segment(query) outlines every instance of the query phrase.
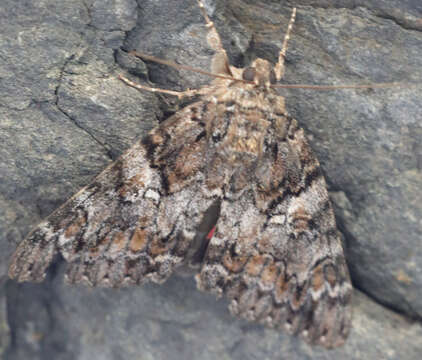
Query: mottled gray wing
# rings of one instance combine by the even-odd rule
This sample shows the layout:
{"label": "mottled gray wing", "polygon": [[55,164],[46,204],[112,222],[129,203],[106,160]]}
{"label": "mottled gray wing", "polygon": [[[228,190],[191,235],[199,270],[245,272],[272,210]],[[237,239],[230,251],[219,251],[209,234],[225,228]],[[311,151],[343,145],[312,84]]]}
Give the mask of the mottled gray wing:
{"label": "mottled gray wing", "polygon": [[198,226],[211,201],[203,197],[200,189],[202,154],[206,145],[203,135],[203,125],[192,115],[202,104],[197,103],[182,110],[155,129],[142,141],[136,143],[119,159],[98,176],[90,185],[83,189],[36,227],[18,247],[12,259],[9,275],[19,281],[42,281],[45,276],[46,270],[56,254],[60,253],[68,263],[66,277],[71,283],[82,282],[92,285],[115,286],[140,283],[147,279],[160,283],[168,278],[174,268],[183,261]]}
{"label": "mottled gray wing", "polygon": [[334,216],[318,161],[312,154],[301,129],[297,128],[296,121],[292,120],[288,136],[277,144],[270,160],[264,154],[254,176],[254,185],[248,190],[242,192],[235,200],[228,198],[223,200],[215,233],[209,244],[201,272],[197,276],[198,288],[230,298],[230,310],[233,314],[274,327],[284,328],[290,333],[302,336],[307,342],[319,344],[328,348],[342,345],[349,333],[351,317],[350,300],[352,288]]}

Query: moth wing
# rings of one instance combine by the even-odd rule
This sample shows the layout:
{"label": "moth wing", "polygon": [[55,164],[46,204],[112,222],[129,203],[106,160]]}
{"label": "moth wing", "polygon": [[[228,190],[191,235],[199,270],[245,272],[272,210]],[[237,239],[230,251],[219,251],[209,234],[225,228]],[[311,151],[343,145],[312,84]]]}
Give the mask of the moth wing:
{"label": "moth wing", "polygon": [[258,183],[254,190],[244,191],[235,201],[223,200],[214,235],[209,244],[201,272],[196,276],[199,289],[227,296],[230,300],[230,310],[233,314],[274,327],[283,328],[292,334],[301,335],[307,342],[331,348],[342,345],[349,334],[351,318],[350,301],[352,288],[340,238],[336,227],[334,215],[328,196],[325,181],[319,168],[319,163],[310,151],[302,130],[298,129],[291,138],[279,144],[279,156],[265,169],[257,169],[262,175],[257,175]]}
{"label": "moth wing", "polygon": [[8,276],[19,281],[43,281],[46,271],[56,254],[60,253],[68,263],[66,278],[71,283],[83,282],[92,285],[111,286],[115,287],[130,284],[138,284],[148,279],[158,283],[166,280],[174,268],[183,261],[198,225],[211,201],[202,197],[198,181],[202,175],[198,160],[205,144],[205,139],[197,136],[203,130],[200,123],[191,119],[192,108],[201,105],[193,104],[168,119],[159,127],[155,129],[142,141],[138,142],[105,170],[89,185],[83,189],[36,227],[18,247],[12,258]]}

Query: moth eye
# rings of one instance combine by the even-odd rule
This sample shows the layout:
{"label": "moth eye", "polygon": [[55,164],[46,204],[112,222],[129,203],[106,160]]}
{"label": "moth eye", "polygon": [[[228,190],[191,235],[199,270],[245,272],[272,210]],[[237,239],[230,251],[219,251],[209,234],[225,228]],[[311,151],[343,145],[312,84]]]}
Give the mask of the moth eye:
{"label": "moth eye", "polygon": [[277,81],[275,73],[273,69],[270,71],[269,78],[271,84],[275,84]]}
{"label": "moth eye", "polygon": [[254,80],[256,73],[256,69],[252,67],[247,67],[243,72],[242,76],[243,80],[250,81],[254,81]]}

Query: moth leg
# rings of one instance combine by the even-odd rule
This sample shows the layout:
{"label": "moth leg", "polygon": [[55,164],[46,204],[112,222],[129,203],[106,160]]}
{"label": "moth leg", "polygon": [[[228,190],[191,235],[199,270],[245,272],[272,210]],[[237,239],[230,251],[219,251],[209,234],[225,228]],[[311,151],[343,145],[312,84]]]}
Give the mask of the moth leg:
{"label": "moth leg", "polygon": [[204,93],[205,93],[208,88],[193,89],[189,89],[184,91],[176,91],[157,88],[145,86],[134,82],[130,80],[122,75],[119,75],[118,78],[128,85],[139,90],[144,90],[156,93],[163,93],[173,95],[178,97],[179,99],[185,97],[191,97],[196,95],[200,95]]}
{"label": "moth leg", "polygon": [[213,23],[210,19],[207,14],[202,0],[198,0],[198,5],[206,23],[206,27],[210,30],[207,39],[208,43],[216,52],[212,60],[212,72],[219,73],[227,74],[233,77],[233,75],[230,69],[230,65],[228,57],[226,52],[223,47],[221,39]]}
{"label": "moth leg", "polygon": [[294,23],[295,22],[296,12],[296,8],[293,8],[286,34],[284,38],[283,44],[279,54],[279,58],[277,63],[274,68],[274,69],[276,76],[277,82],[281,79],[284,74],[284,62],[287,50],[288,45],[288,41],[290,38],[291,31]]}

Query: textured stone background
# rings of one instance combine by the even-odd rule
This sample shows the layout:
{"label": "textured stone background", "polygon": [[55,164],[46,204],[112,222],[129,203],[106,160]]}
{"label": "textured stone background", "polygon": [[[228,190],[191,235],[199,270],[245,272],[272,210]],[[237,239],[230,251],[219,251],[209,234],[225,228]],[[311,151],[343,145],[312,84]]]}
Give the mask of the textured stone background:
{"label": "textured stone background", "polygon": [[7,280],[7,264],[15,246],[33,226],[89,181],[138,137],[174,111],[177,105],[173,98],[138,92],[117,81],[116,74],[130,72],[139,83],[148,79],[159,87],[180,90],[205,84],[209,79],[190,72],[183,72],[128,57],[122,49],[134,49],[196,67],[208,68],[212,53],[205,40],[206,30],[194,0],[36,0],[1,0],[0,5],[0,358],[7,359],[280,359],[420,359],[422,348],[422,194],[422,5],[420,0],[350,1],[280,1],[224,0],[208,1],[208,11],[216,23],[233,64],[241,66],[257,55],[275,62],[293,3],[299,8],[287,58],[285,82],[339,84],[399,81],[419,83],[419,86],[376,90],[319,91],[301,90],[283,91],[289,110],[304,126],[326,174],[347,248],[347,256],[355,288],[353,330],[346,347],[332,351],[309,347],[295,338],[232,318],[224,302],[197,291],[192,278],[178,275],[162,286],[150,285],[119,290],[69,287],[62,282],[63,264],[55,264],[44,284],[19,284]]}

